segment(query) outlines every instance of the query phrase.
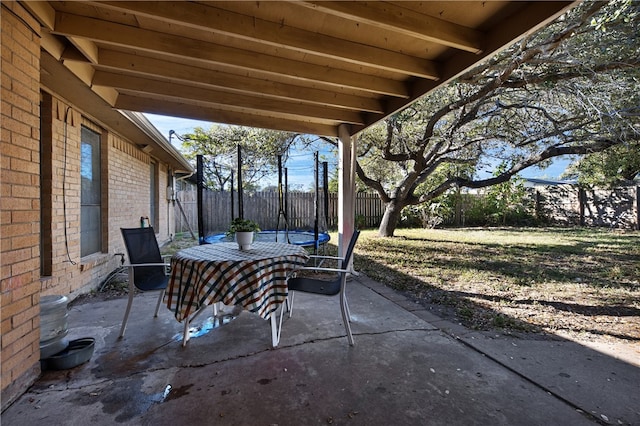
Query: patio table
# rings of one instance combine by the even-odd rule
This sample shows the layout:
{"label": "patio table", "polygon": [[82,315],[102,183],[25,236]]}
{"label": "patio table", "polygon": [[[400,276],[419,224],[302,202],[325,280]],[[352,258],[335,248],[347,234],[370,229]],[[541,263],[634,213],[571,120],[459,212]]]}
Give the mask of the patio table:
{"label": "patio table", "polygon": [[201,245],[182,250],[173,255],[171,261],[172,270],[167,289],[167,307],[172,311],[179,322],[185,321],[183,346],[187,344],[189,324],[201,311],[209,305],[219,302],[233,306],[237,305],[266,319],[271,319],[272,343],[275,348],[279,341],[275,312],[288,296],[287,277],[298,268],[304,266],[310,256],[305,249],[296,245],[271,242],[254,242],[249,249],[239,250],[237,243],[221,243]]}

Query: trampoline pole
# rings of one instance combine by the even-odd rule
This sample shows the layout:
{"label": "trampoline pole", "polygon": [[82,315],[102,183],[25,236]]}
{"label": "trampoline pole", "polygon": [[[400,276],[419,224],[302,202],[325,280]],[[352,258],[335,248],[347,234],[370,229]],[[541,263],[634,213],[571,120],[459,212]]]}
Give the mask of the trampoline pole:
{"label": "trampoline pole", "polygon": [[238,179],[238,218],[244,218],[243,205],[243,193],[242,170],[242,156],[241,147],[239,143],[237,146],[237,157]]}
{"label": "trampoline pole", "polygon": [[203,156],[198,154],[196,158],[197,162],[196,176],[197,180],[197,212],[198,230],[199,244],[204,244],[204,237],[203,202],[204,183],[203,168]]}
{"label": "trampoline pole", "polygon": [[281,161],[282,159],[281,155],[277,155],[278,178],[278,184],[277,188],[278,192],[278,213],[276,227],[276,241],[278,240],[278,236],[280,229],[280,217],[282,210],[282,203],[283,205],[282,196],[283,198],[282,191],[282,165]]}
{"label": "trampoline pole", "polygon": [[319,229],[318,225],[319,207],[319,162],[318,153],[317,150],[314,154],[314,173],[315,187],[314,210],[314,216],[315,214],[314,223],[314,237],[315,241],[314,248],[314,254],[318,255],[318,249]]}
{"label": "trampoline pole", "polygon": [[[328,180],[328,162],[322,162],[323,168],[323,198],[324,196],[323,204],[324,210],[323,208],[324,220],[324,232],[328,232],[329,203]],[[324,253],[324,245],[323,247],[323,255]]]}
{"label": "trampoline pole", "polygon": [[290,243],[289,237],[289,233],[288,214],[289,213],[288,206],[288,168],[284,168],[284,178],[285,180],[283,193],[284,191],[284,210],[285,228],[285,232],[286,238],[288,243]]}
{"label": "trampoline pole", "polygon": [[234,200],[234,172],[232,168],[230,176],[230,202],[231,218],[229,222],[234,219]]}
{"label": "trampoline pole", "polygon": [[287,218],[286,214],[284,210],[285,206],[284,193],[282,181],[282,174],[283,170],[282,165],[282,156],[278,155],[277,159],[278,163],[278,213],[276,231],[276,242],[278,239],[278,234],[280,230],[280,218],[283,217],[283,221],[285,229],[285,236],[287,243],[290,243],[288,233],[288,227]]}

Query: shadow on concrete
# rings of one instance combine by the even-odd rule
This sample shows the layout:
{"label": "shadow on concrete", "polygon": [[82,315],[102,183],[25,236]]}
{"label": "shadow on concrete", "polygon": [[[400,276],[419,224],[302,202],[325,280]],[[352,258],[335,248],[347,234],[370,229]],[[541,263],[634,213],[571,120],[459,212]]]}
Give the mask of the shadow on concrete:
{"label": "shadow on concrete", "polygon": [[[246,311],[229,323],[192,338],[184,349],[181,345],[182,326],[167,309],[154,319],[155,294],[138,294],[124,339],[117,339],[126,299],[119,299],[74,305],[69,311],[69,338],[95,337],[97,349],[89,362],[67,371],[45,371],[39,380],[1,415],[3,425],[83,424],[102,425],[180,425],[184,424],[261,425],[347,424],[352,425],[539,425],[640,424],[640,367],[613,355],[560,338],[528,339],[493,333],[471,331],[439,317],[400,294],[361,275],[348,283],[355,346],[349,347],[341,322],[337,298],[320,298],[304,294],[296,295],[293,317],[285,320],[279,348],[271,348],[269,322]],[[207,315],[200,316],[195,328],[207,321]]]}

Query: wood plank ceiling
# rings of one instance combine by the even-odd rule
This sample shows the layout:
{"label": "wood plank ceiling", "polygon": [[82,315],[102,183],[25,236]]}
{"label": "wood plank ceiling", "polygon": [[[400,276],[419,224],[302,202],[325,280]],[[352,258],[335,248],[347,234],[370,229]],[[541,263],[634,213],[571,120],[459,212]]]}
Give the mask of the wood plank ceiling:
{"label": "wood plank ceiling", "polygon": [[572,6],[574,2],[478,1],[374,2],[232,1],[219,2],[52,1],[24,3],[43,25],[42,48],[114,108],[227,123],[336,137],[339,125],[347,123],[350,134],[355,134],[446,82],[527,32],[539,27]]}

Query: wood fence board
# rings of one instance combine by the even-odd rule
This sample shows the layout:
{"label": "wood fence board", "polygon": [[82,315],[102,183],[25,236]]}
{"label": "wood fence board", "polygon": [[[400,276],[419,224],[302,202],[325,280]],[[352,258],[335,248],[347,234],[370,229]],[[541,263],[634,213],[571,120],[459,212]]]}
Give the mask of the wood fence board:
{"label": "wood fence board", "polygon": [[[528,195],[533,214],[547,218],[552,223],[562,225],[606,226],[616,228],[639,229],[640,213],[640,186],[632,186],[608,190],[581,191],[574,185],[540,187],[531,190]],[[283,217],[278,224],[280,208],[278,193],[274,191],[245,194],[243,202],[244,208],[244,217],[257,221],[263,230],[284,229]],[[206,191],[203,198],[203,212],[206,234],[225,232],[232,219],[231,193]],[[287,199],[288,209],[287,216],[289,229],[302,230],[313,230],[316,212],[315,195],[311,192],[290,192]],[[364,227],[378,227],[385,211],[385,205],[375,193],[356,193],[355,214]],[[197,229],[197,197],[195,189],[188,188],[177,193],[185,214],[176,215],[176,232],[187,232],[189,223],[192,229]],[[324,204],[321,196],[318,204],[321,214],[319,221],[319,231],[336,229],[338,224],[338,194],[329,194],[328,207],[329,211],[326,220],[322,212]],[[234,212],[237,217],[237,194],[234,194]]]}

